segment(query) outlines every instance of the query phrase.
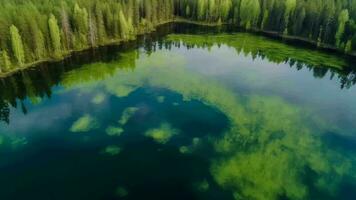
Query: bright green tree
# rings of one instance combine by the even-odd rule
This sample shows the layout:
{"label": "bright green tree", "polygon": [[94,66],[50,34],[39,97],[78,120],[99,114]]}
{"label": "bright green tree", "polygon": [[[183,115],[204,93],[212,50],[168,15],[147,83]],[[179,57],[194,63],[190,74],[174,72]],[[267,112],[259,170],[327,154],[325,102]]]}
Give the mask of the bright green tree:
{"label": "bright green tree", "polygon": [[60,32],[58,24],[56,17],[52,14],[51,14],[49,19],[48,22],[50,35],[52,47],[53,49],[53,56],[57,58],[61,57],[61,41]]}
{"label": "bright green tree", "polygon": [[11,65],[11,61],[6,50],[2,50],[4,51],[0,51],[0,73],[6,71],[10,69]]}
{"label": "bright green tree", "polygon": [[297,4],[296,0],[286,0],[285,3],[285,7],[284,20],[284,24],[285,28],[284,33],[286,36],[288,33],[288,28],[289,20],[291,13],[293,13],[296,7],[296,2]]}
{"label": "bright green tree", "polygon": [[336,41],[336,45],[337,47],[341,47],[341,39],[344,33],[345,29],[345,25],[346,23],[349,19],[349,13],[347,9],[343,9],[339,15],[338,20],[338,28],[335,37]]}
{"label": "bright green tree", "polygon": [[124,14],[123,13],[123,12],[120,8],[119,15],[119,21],[120,25],[121,37],[124,39],[128,39],[130,35],[130,28]]}
{"label": "bright green tree", "polygon": [[249,29],[257,23],[258,18],[260,14],[260,5],[259,0],[242,0],[241,2],[240,15],[241,21],[240,25],[244,26],[247,29]]}
{"label": "bright green tree", "polygon": [[13,53],[16,60],[19,65],[23,65],[25,62],[25,56],[24,47],[21,36],[19,33],[19,31],[15,25],[11,25],[10,30],[11,41]]}

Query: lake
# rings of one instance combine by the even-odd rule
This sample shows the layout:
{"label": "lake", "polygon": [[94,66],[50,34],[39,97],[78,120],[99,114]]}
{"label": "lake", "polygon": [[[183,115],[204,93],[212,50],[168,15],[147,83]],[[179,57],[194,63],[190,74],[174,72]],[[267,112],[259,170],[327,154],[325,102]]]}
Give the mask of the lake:
{"label": "lake", "polygon": [[169,24],[159,28],[157,32],[139,37],[137,41],[90,50],[76,54],[59,63],[47,63],[19,72],[0,80],[0,199],[68,200],[157,199],[249,199],[254,200],[335,199],[356,200],[356,86],[356,61],[333,52],[321,51],[299,42],[282,41],[257,34],[240,32],[232,27],[213,28],[182,24]]}

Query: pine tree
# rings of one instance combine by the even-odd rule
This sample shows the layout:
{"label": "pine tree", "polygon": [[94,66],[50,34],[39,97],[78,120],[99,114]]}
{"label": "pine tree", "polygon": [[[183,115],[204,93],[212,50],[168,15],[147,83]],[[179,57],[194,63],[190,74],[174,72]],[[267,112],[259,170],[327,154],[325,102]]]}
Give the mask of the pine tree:
{"label": "pine tree", "polygon": [[61,42],[60,31],[58,25],[58,23],[56,18],[52,13],[48,21],[50,35],[52,47],[53,49],[53,55],[55,58],[59,58],[62,56],[61,47]]}
{"label": "pine tree", "polygon": [[74,15],[73,13],[74,22],[76,30],[76,48],[83,48],[87,46],[88,44],[89,23],[88,13],[86,9],[84,8],[80,8],[80,7],[76,2],[74,9]]}
{"label": "pine tree", "polygon": [[97,31],[99,43],[103,43],[104,42],[107,35],[104,22],[102,9],[101,8],[99,4],[97,3],[95,6],[95,13],[96,17]]}
{"label": "pine tree", "polygon": [[345,47],[345,52],[348,53],[352,52],[352,41],[350,40],[348,40]]}
{"label": "pine tree", "polygon": [[200,20],[205,20],[206,18],[207,1],[208,0],[196,0],[198,1],[197,4],[197,19]]}
{"label": "pine tree", "polygon": [[245,27],[246,29],[250,29],[252,26],[256,25],[258,19],[260,14],[260,5],[258,0],[242,0],[241,2],[240,15],[241,21],[241,25]]}
{"label": "pine tree", "polygon": [[25,62],[25,55],[24,48],[21,36],[19,33],[19,31],[15,25],[12,25],[10,28],[10,32],[12,48],[14,56],[16,60],[19,65],[23,65]]}
{"label": "pine tree", "polygon": [[63,32],[63,36],[62,39],[64,44],[63,47],[67,50],[69,50],[72,46],[72,31],[70,23],[68,14],[64,7],[64,5],[62,5],[61,14],[61,27]]}
{"label": "pine tree", "polygon": [[120,8],[119,15],[119,22],[121,34],[121,37],[124,39],[128,39],[129,37],[130,30],[129,30],[130,28],[127,21],[126,20],[126,19],[121,9]]}
{"label": "pine tree", "polygon": [[91,13],[89,13],[89,41],[91,46],[93,47],[97,45],[97,30],[96,21],[94,17],[93,17]]}
{"label": "pine tree", "polygon": [[287,0],[285,1],[285,5],[284,22],[284,28],[285,26],[284,34],[286,35],[288,34],[288,30],[289,18],[291,13],[294,12],[294,11],[296,7],[296,0]]}
{"label": "pine tree", "polygon": [[10,59],[6,50],[2,50],[4,51],[0,51],[0,73],[8,70],[11,68],[11,63]]}
{"label": "pine tree", "polygon": [[347,9],[343,9],[339,15],[338,20],[338,28],[335,36],[336,42],[336,46],[340,48],[342,46],[341,43],[341,39],[344,33],[345,29],[345,25],[346,23],[349,19],[349,13]]}

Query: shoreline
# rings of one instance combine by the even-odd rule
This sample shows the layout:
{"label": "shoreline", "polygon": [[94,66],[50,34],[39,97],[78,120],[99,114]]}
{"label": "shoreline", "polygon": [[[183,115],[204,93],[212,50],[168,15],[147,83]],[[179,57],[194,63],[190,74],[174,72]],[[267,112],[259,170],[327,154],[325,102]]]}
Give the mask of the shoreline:
{"label": "shoreline", "polygon": [[[116,39],[109,40],[101,44],[94,46],[89,46],[81,49],[71,50],[64,53],[61,58],[50,58],[39,60],[17,67],[6,72],[0,72],[0,79],[10,76],[15,73],[24,70],[32,68],[44,63],[51,63],[58,62],[62,61],[67,58],[73,56],[73,54],[78,53],[92,49],[94,49],[111,45],[118,45],[122,43],[136,40],[138,36],[142,36],[143,35],[152,33],[156,31],[158,27],[166,24],[173,23],[184,23],[196,25],[214,27],[224,25],[233,25],[228,23],[221,23],[223,24],[216,23],[202,22],[190,20],[182,18],[174,18],[174,19],[156,24],[154,28],[146,32],[140,32],[136,34],[134,38],[124,40],[122,39]],[[330,51],[354,58],[356,58],[356,52],[346,53],[331,45],[323,43],[318,47],[316,41],[301,37],[295,36],[283,35],[278,32],[274,31],[269,31],[258,29],[253,29],[247,30],[243,28],[236,26],[236,28],[240,28],[247,32],[251,32],[255,34],[261,34],[267,37],[275,38],[279,40],[285,40],[288,42],[302,42],[310,45],[316,49],[327,51]]]}

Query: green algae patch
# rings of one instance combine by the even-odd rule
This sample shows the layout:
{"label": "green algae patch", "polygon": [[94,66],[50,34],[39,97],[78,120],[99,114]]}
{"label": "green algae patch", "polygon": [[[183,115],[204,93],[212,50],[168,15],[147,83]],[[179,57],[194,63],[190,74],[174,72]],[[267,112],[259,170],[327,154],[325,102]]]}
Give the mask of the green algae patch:
{"label": "green algae patch", "polygon": [[91,102],[94,104],[100,104],[104,102],[106,97],[104,94],[97,94],[92,100]]}
{"label": "green algae patch", "polygon": [[183,154],[186,154],[191,153],[191,149],[187,146],[182,146],[179,148],[179,152]]}
{"label": "green algae patch", "polygon": [[113,88],[110,88],[109,86],[109,90],[115,95],[120,98],[126,97],[138,88],[135,87],[126,85],[118,85]]}
{"label": "green algae patch", "polygon": [[112,136],[121,136],[121,135],[124,131],[124,129],[120,127],[119,127],[110,126],[105,129],[107,130],[105,130],[107,135]]}
{"label": "green algae patch", "polygon": [[118,155],[121,151],[122,150],[119,146],[113,145],[109,145],[111,146],[107,146],[104,150],[104,153],[109,155],[112,156]]}
{"label": "green algae patch", "polygon": [[16,148],[16,147],[28,144],[28,142],[26,138],[24,137],[14,137],[13,139],[12,137],[11,144],[12,146]]}
{"label": "green algae patch", "polygon": [[165,101],[165,97],[163,96],[158,96],[157,98],[157,102],[160,103],[164,103]]}
{"label": "green algae patch", "polygon": [[116,196],[120,197],[121,198],[125,197],[129,194],[127,189],[124,187],[120,186],[119,188],[118,186],[115,192]]}
{"label": "green algae patch", "polygon": [[198,182],[194,184],[194,186],[197,190],[201,192],[205,192],[209,190],[210,186],[209,182],[205,179],[202,181]]}
{"label": "green algae patch", "polygon": [[135,107],[129,107],[124,110],[120,119],[119,122],[120,125],[125,125],[130,119],[139,109]]}
{"label": "green algae patch", "polygon": [[99,123],[98,122],[95,118],[88,114],[81,117],[73,123],[70,129],[71,132],[79,133],[80,132],[87,132],[91,130],[95,129],[99,127]]}
{"label": "green algae patch", "polygon": [[192,144],[188,146],[182,146],[179,148],[179,152],[183,154],[185,154],[192,153],[201,143],[201,139],[196,137],[192,139]]}
{"label": "green algae patch", "polygon": [[145,136],[151,138],[158,143],[162,144],[166,144],[172,137],[178,134],[178,132],[177,130],[172,128],[170,124],[164,123],[159,128],[153,129],[150,130],[145,133]]}

